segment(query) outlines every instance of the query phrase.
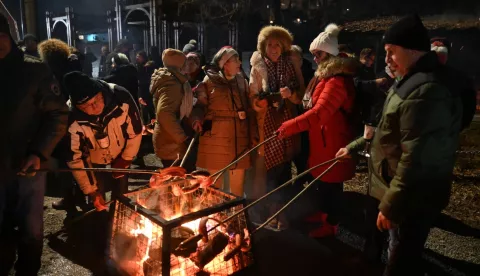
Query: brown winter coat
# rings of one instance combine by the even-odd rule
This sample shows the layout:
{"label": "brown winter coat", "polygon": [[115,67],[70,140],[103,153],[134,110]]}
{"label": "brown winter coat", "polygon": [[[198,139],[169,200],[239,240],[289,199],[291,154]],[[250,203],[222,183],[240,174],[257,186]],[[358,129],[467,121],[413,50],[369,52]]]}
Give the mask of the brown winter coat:
{"label": "brown winter coat", "polygon": [[[250,74],[250,78],[249,91],[253,109],[256,111],[256,115],[259,135],[259,142],[265,141],[263,140],[272,134],[265,135],[264,130],[264,124],[266,113],[268,109],[267,107],[263,108],[258,105],[258,100],[257,96],[260,92],[269,90],[268,85],[268,78],[267,67],[261,54],[257,50],[252,56],[250,61],[252,66]],[[300,87],[297,91],[292,91],[292,95],[289,99],[285,101],[286,106],[289,110],[293,118],[299,115],[297,105],[302,103],[305,90],[303,78],[301,70],[301,66],[300,62],[293,58],[289,57],[289,60],[294,66],[297,81]],[[301,149],[301,139],[299,134],[292,136],[294,145],[293,152],[294,155],[298,154]],[[258,151],[260,155],[264,156],[264,148],[262,145]],[[285,82],[289,83],[290,79]]]}
{"label": "brown winter coat", "polygon": [[[257,128],[255,117],[255,113],[251,107],[248,96],[248,83],[239,73],[233,80],[228,80],[220,73],[210,69],[206,69],[206,76],[203,82],[198,85],[196,89],[196,93],[198,98],[198,103],[192,114],[192,121],[199,120],[203,122],[204,128],[204,133],[200,138],[197,162],[197,166],[204,168],[216,170],[224,167],[248,150],[253,144],[257,143],[258,139]],[[250,167],[250,158],[244,158],[235,166],[231,169],[246,169]],[[243,120],[239,119],[238,110],[245,110],[247,118]],[[211,130],[205,129],[209,122],[207,121],[211,121]]]}
{"label": "brown winter coat", "polygon": [[176,69],[159,68],[153,73],[151,81],[150,93],[152,94],[153,101],[156,112],[156,118],[157,122],[155,126],[153,137],[153,142],[155,153],[160,159],[169,160],[176,160],[178,155],[182,157],[186,151],[186,144],[183,142],[188,138],[184,130],[181,125],[180,114],[180,107],[182,102],[184,90],[182,85],[189,80]]}

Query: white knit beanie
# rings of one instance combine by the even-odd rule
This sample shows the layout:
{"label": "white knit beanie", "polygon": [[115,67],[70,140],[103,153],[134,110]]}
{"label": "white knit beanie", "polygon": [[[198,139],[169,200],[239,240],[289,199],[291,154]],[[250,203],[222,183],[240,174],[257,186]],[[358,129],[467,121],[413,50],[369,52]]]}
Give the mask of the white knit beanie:
{"label": "white knit beanie", "polygon": [[223,69],[224,66],[227,61],[232,57],[236,55],[238,56],[238,52],[236,50],[229,46],[224,46],[226,47],[222,47],[215,55],[212,61],[221,69]]}
{"label": "white knit beanie", "polygon": [[328,53],[334,56],[337,56],[339,52],[338,47],[338,35],[341,29],[337,25],[332,23],[326,27],[324,32],[320,33],[313,41],[310,46],[309,50],[310,52],[315,51],[323,51]]}

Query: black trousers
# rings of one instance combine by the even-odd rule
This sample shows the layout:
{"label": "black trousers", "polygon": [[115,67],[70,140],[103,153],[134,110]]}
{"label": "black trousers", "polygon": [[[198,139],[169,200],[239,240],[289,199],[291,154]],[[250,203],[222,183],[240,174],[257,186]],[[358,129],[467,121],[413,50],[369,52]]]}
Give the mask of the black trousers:
{"label": "black trousers", "polygon": [[330,183],[319,181],[315,181],[313,189],[313,196],[316,197],[317,206],[318,210],[322,212],[327,214],[327,222],[332,225],[337,225],[340,221],[341,217],[343,214],[343,183]]}

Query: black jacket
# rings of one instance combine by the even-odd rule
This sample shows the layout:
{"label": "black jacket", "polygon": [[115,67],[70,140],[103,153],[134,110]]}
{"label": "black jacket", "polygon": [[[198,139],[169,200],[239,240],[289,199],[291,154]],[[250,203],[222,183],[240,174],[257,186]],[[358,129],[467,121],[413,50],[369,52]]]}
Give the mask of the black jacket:
{"label": "black jacket", "polygon": [[376,82],[376,76],[373,68],[369,68],[363,65],[359,70],[355,79],[354,78],[356,89],[356,104],[358,104],[361,113],[363,124],[375,126],[378,124],[381,114],[382,107],[386,97],[385,93],[378,89]]}
{"label": "black jacket", "polygon": [[108,83],[113,83],[123,87],[129,92],[137,102],[139,97],[138,88],[138,82],[137,69],[131,64],[127,65],[122,65],[117,67],[113,69],[107,77],[102,79]]}
{"label": "black jacket", "polygon": [[99,65],[99,71],[98,76],[99,78],[103,78],[103,77],[107,76],[107,71],[106,64],[107,56],[102,54],[100,58]]}
{"label": "black jacket", "polygon": [[11,175],[12,170],[18,170],[23,160],[30,154],[36,154],[43,160],[48,159],[57,144],[66,132],[68,117],[68,110],[57,82],[46,64],[39,59],[22,53],[17,47],[12,47],[12,52],[5,58],[0,61],[0,78],[2,99],[0,105],[0,116],[4,119],[0,141],[0,175]]}
{"label": "black jacket", "polygon": [[155,70],[155,64],[153,61],[149,61],[145,64],[141,64],[137,65],[138,76],[139,90],[139,97],[143,98],[144,99],[148,99],[152,97],[149,90],[152,75]]}

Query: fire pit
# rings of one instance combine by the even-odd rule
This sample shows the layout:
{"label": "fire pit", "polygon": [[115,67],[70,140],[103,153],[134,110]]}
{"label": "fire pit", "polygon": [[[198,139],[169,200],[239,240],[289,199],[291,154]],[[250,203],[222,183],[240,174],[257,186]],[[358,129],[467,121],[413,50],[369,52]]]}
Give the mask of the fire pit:
{"label": "fire pit", "polygon": [[[245,268],[253,263],[253,256],[250,250],[245,249],[249,247],[249,231],[245,212],[207,234],[200,240],[187,248],[178,249],[181,242],[199,233],[204,233],[226,217],[243,208],[244,200],[233,195],[211,188],[199,189],[189,193],[175,194],[175,186],[188,185],[188,180],[181,179],[175,184],[164,185],[127,194],[116,202],[110,249],[110,263],[120,274],[140,276],[145,275],[170,275],[177,276],[200,275],[231,275]],[[241,242],[245,245],[243,250],[239,250]]]}

